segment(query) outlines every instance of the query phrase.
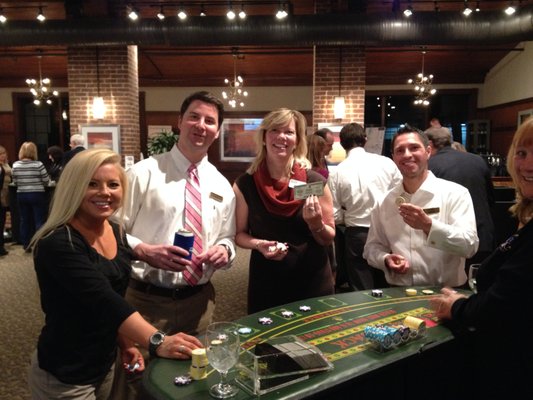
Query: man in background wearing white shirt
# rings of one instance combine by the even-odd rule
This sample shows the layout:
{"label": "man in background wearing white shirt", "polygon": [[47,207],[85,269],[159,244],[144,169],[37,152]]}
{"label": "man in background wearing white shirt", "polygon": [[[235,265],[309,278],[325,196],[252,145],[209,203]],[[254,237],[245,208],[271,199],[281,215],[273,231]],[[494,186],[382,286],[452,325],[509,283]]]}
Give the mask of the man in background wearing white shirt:
{"label": "man in background wearing white shirt", "polygon": [[391,189],[400,183],[402,179],[400,172],[394,163],[390,158],[364,151],[364,147],[367,137],[363,127],[356,123],[351,123],[344,126],[340,132],[340,141],[347,154],[347,158],[338,165],[328,182],[333,198],[334,215],[336,225],[345,225],[344,240],[337,248],[342,249],[344,254],[337,255],[343,261],[338,264],[339,269],[343,268],[351,290],[362,290],[383,287],[384,283],[383,273],[370,267],[363,257],[363,251],[367,236],[370,223],[370,214],[381,198]]}

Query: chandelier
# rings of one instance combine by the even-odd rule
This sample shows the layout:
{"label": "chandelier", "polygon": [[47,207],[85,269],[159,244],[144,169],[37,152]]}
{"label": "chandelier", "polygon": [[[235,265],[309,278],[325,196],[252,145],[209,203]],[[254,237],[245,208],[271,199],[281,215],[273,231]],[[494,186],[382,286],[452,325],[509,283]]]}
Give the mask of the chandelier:
{"label": "chandelier", "polygon": [[51,89],[51,80],[48,78],[42,78],[41,64],[41,60],[42,56],[40,55],[38,56],[39,76],[39,80],[31,78],[26,79],[26,83],[29,87],[31,92],[34,97],[33,103],[37,106],[39,106],[43,103],[50,105],[52,104],[52,98],[59,96],[59,91]]}
{"label": "chandelier", "polygon": [[410,79],[406,82],[413,85],[415,93],[416,93],[414,103],[416,105],[428,106],[430,103],[429,98],[437,92],[436,89],[432,88],[433,74],[424,75],[424,63],[425,51],[422,51],[422,68],[420,73],[418,73],[415,79]]}
{"label": "chandelier", "polygon": [[233,79],[231,80],[226,78],[224,81],[227,86],[227,90],[222,91],[222,96],[228,103],[232,108],[236,108],[237,105],[244,108],[244,98],[248,96],[248,92],[243,89],[244,83],[243,78],[239,75],[237,75],[236,68],[236,64],[238,56],[238,53],[236,49],[233,49],[232,51],[234,71]]}

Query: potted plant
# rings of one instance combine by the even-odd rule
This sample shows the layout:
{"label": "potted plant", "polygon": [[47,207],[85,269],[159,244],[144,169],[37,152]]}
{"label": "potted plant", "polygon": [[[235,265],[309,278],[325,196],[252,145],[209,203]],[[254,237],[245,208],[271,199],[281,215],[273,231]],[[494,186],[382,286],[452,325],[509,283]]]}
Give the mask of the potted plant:
{"label": "potted plant", "polygon": [[174,132],[170,131],[163,131],[148,140],[147,150],[148,150],[148,156],[164,153],[171,150],[172,146],[178,141],[179,135],[174,134]]}

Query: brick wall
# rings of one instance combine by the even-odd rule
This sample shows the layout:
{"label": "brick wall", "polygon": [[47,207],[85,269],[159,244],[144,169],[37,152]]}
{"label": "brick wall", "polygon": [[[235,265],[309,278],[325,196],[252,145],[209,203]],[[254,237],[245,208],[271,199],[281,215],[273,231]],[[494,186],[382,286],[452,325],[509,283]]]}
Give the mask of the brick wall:
{"label": "brick wall", "polygon": [[[98,75],[97,73],[96,52],[96,47],[69,47],[68,52],[68,73],[70,117],[71,134],[79,133],[79,125],[120,125],[120,153],[124,155],[134,155],[138,161],[140,150],[138,65],[136,46],[98,48]],[[100,94],[103,98],[107,108],[105,118],[101,120],[94,120],[92,116],[92,102],[98,91],[98,84],[97,75],[99,79]]]}
{"label": "brick wall", "polygon": [[[341,125],[350,122],[364,123],[364,101],[365,95],[366,61],[364,49],[357,47],[332,47],[316,46],[314,50],[313,117],[313,125],[316,129],[318,123],[333,123]],[[340,96],[345,96],[346,114],[344,120],[334,119],[333,110],[334,98],[339,95],[339,77],[340,75]],[[339,75],[339,63],[341,68]]]}

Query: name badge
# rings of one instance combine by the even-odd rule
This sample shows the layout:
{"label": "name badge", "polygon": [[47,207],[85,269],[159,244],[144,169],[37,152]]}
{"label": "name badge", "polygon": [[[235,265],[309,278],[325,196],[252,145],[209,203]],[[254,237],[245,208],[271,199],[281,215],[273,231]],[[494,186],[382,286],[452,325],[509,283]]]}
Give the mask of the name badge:
{"label": "name badge", "polygon": [[212,199],[218,202],[222,202],[223,201],[223,197],[222,196],[217,194],[213,192],[211,192],[209,196]]}

